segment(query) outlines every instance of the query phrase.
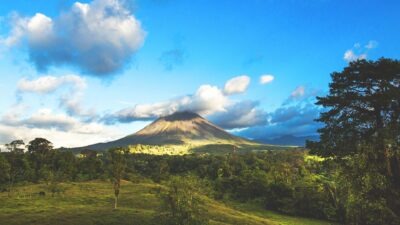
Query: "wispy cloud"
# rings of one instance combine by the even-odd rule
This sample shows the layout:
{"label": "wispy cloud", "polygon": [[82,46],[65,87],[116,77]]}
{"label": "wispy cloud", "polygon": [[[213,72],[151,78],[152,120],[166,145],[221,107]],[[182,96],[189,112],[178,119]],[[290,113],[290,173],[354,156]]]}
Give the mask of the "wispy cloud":
{"label": "wispy cloud", "polygon": [[[36,79],[21,79],[19,83],[17,93],[22,96],[18,102],[0,115],[0,143],[6,143],[16,139],[21,139],[28,141],[36,137],[44,137],[54,142],[58,146],[73,146],[89,144],[96,142],[113,139],[121,136],[121,132],[115,127],[111,127],[97,121],[97,117],[95,111],[84,109],[80,101],[87,83],[84,79],[75,75],[68,75],[58,77],[50,76],[40,77]],[[38,95],[46,101],[40,104],[40,108],[35,110],[35,105],[32,105],[30,101],[25,100],[25,95]],[[52,103],[47,101],[51,97],[56,97],[59,96],[59,107],[53,107]]]}
{"label": "wispy cloud", "polygon": [[369,49],[373,49],[377,47],[378,46],[378,42],[373,40],[371,40],[371,42],[370,40],[366,46],[365,44],[365,48]]}
{"label": "wispy cloud", "polygon": [[352,48],[345,51],[343,58],[345,61],[350,62],[358,60],[367,59],[369,51],[370,50],[375,48],[378,46],[378,42],[373,40],[371,40],[364,46],[363,46],[359,43],[355,43]]}
{"label": "wispy cloud", "polygon": [[85,79],[77,75],[52,76],[43,76],[36,79],[29,79],[23,78],[18,82],[17,89],[17,96],[19,100],[23,95],[27,93],[32,93],[36,94],[45,95],[56,92],[64,87],[69,87],[71,88],[59,97],[59,107],[64,108],[69,115],[81,117],[90,120],[94,120],[96,116],[95,109],[83,109],[81,104],[81,100],[84,90],[87,85]]}
{"label": "wispy cloud", "polygon": [[47,94],[53,92],[62,86],[68,85],[72,85],[76,91],[80,91],[86,88],[86,83],[84,79],[79,76],[75,75],[66,75],[61,77],[51,76],[42,76],[37,79],[33,79],[29,80],[25,78],[20,79],[17,86],[17,91],[22,93],[24,92],[28,92],[42,94]]}
{"label": "wispy cloud", "polygon": [[304,96],[305,94],[305,86],[303,85],[299,85],[301,86],[297,86],[295,89],[295,90],[292,91],[290,97],[293,98],[299,98]]}

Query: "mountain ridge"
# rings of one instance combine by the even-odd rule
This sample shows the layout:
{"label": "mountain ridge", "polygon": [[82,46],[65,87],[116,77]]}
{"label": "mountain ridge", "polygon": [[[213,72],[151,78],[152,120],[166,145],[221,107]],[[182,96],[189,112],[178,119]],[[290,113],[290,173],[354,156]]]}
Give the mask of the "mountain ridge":
{"label": "mountain ridge", "polygon": [[286,135],[275,138],[269,139],[263,138],[265,139],[256,139],[257,142],[266,144],[277,145],[287,145],[303,147],[305,146],[307,140],[316,141],[320,140],[318,135],[298,136],[290,135]]}

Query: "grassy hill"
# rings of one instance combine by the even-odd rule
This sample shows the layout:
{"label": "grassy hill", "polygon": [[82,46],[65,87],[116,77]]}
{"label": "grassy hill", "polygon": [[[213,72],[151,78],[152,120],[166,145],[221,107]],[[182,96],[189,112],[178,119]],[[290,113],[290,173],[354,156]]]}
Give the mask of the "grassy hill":
{"label": "grassy hill", "polygon": [[[7,193],[0,193],[0,224],[15,225],[20,224],[43,225],[51,225],[55,224],[59,225],[68,224],[81,225],[79,224],[89,225],[102,224],[106,225],[119,224],[136,224],[140,225],[153,224],[160,224],[160,221],[155,221],[154,219],[160,204],[160,199],[157,197],[156,192],[160,185],[149,182],[132,183],[127,181],[123,182],[121,192],[120,201],[120,205],[117,210],[113,210],[113,191],[110,183],[103,181],[93,181],[91,182],[65,183],[60,186],[66,191],[62,194],[52,197],[51,195],[41,196],[37,194],[41,191],[47,192],[47,186],[43,184],[27,185],[18,187],[14,192],[11,197],[7,197]],[[255,204],[243,204],[233,203],[225,204],[202,196],[205,202],[203,206],[207,209],[207,216],[210,220],[210,224],[237,224],[244,225],[248,224],[261,225],[327,225],[332,223],[318,220],[287,216],[264,210]]]}

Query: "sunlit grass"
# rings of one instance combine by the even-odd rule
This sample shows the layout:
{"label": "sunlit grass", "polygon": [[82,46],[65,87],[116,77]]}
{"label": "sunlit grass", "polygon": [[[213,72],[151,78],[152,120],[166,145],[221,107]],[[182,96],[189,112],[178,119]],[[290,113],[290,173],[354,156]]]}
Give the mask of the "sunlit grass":
{"label": "sunlit grass", "polygon": [[[112,186],[109,182],[103,181],[91,181],[93,182],[67,183],[61,184],[65,188],[65,192],[52,197],[45,184],[26,185],[18,188],[13,192],[11,197],[7,197],[7,193],[0,193],[0,224],[12,225],[17,224],[49,225],[58,224],[82,224],[86,225],[97,224],[160,224],[160,221],[155,221],[154,218],[160,205],[160,201],[156,194],[157,190],[161,187],[157,184],[146,182],[141,182],[137,184],[126,181],[123,182],[120,196],[119,207],[116,211],[113,208],[113,195]],[[264,210],[262,208],[252,205],[225,204],[208,198],[209,197],[203,196],[205,207],[208,211],[206,216],[210,219],[211,224],[264,224],[323,225],[331,224],[322,221],[292,217],[287,216]],[[42,191],[46,192],[46,196],[39,196],[38,193]]]}

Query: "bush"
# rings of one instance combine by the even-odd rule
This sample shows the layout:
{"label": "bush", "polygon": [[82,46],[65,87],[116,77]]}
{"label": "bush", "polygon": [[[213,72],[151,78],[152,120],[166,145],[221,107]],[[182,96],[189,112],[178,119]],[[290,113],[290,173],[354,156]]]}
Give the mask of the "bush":
{"label": "bush", "polygon": [[195,181],[189,177],[172,177],[168,183],[166,189],[160,190],[159,195],[162,201],[161,210],[157,219],[165,225],[198,225],[209,224],[205,216],[205,209],[201,207],[202,200],[198,197],[197,192],[197,186]]}

